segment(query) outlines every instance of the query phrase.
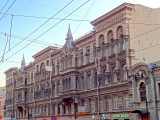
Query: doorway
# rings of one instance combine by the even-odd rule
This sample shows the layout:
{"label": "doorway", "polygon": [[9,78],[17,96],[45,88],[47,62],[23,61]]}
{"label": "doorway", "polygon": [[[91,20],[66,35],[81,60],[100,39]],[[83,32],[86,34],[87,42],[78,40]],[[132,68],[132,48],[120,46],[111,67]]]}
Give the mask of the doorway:
{"label": "doorway", "polygon": [[142,114],[141,116],[141,120],[147,120],[147,114]]}

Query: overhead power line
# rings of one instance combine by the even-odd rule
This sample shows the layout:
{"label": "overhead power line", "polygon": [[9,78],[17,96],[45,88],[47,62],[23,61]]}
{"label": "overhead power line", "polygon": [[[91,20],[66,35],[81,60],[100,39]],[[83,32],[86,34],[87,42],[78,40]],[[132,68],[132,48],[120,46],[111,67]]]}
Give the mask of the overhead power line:
{"label": "overhead power line", "polygon": [[7,4],[8,4],[9,0],[7,0],[7,1],[3,7],[0,12],[1,13]]}
{"label": "overhead power line", "polygon": [[[48,6],[40,3],[34,2],[36,1],[26,0],[28,1],[35,4],[40,5],[44,7],[56,10],[60,10],[59,9],[51,7],[52,6]],[[76,14],[72,14],[72,15],[83,18],[83,17]],[[69,12],[63,10],[62,12],[61,10],[61,12],[69,14]]]}
{"label": "overhead power line", "polygon": [[[51,19],[47,17],[35,16],[26,15],[12,14],[7,14],[5,15],[11,16],[12,15],[16,17],[24,17],[29,18],[42,19]],[[87,20],[83,19],[85,20],[72,19],[63,19],[66,20],[77,21],[81,21],[90,22],[92,21]],[[60,18],[50,18],[52,19],[63,20]],[[6,13],[1,13],[0,11],[0,14],[4,14]]]}
{"label": "overhead power line", "polygon": [[[39,36],[34,40],[29,43],[25,46],[13,54],[4,61],[6,61],[7,60],[16,54],[20,51],[22,50],[36,40],[46,33],[57,25],[64,20],[61,20],[47,30]],[[88,0],[80,6],[69,14],[65,17],[62,19],[66,19],[68,17],[72,14],[83,6],[91,0]],[[0,66],[2,64],[1,62]]]}
{"label": "overhead power line", "polygon": [[14,0],[10,6],[5,13],[5,14],[4,13],[0,20],[1,21],[5,15],[6,14],[16,1],[17,0]]}
{"label": "overhead power line", "polygon": [[73,34],[75,33],[81,24],[84,19],[87,15],[92,7],[96,1],[97,0],[94,0],[94,1],[88,10],[85,15],[80,22],[75,30]]}
{"label": "overhead power line", "polygon": [[[10,50],[16,47],[17,46],[29,37],[43,26],[53,18],[58,14],[69,5],[75,0],[72,0],[60,10],[49,19],[41,25],[31,33],[26,37],[14,46],[11,48],[10,49]],[[7,53],[8,53],[7,51],[4,55]]]}

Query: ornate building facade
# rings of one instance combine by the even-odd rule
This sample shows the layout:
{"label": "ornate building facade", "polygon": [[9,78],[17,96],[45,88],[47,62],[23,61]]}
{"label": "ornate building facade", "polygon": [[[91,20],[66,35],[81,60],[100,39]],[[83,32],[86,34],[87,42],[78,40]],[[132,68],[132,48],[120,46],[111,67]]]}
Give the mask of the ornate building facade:
{"label": "ornate building facade", "polygon": [[[143,34],[155,28],[146,26],[138,23],[147,24],[148,21],[152,22],[160,22],[159,18],[160,14],[160,11],[139,5],[124,3],[111,11],[91,22],[94,27],[93,31],[88,33],[76,40],[73,40],[71,31],[69,27],[66,39],[66,42],[62,48],[58,48],[50,46],[46,48],[34,55],[33,56],[34,60],[35,61],[26,66],[24,56],[20,68],[11,68],[5,71],[6,77],[7,98],[6,103],[6,112],[8,117],[12,116],[25,120],[29,117],[33,119],[55,119],[87,119],[85,120],[94,119],[108,119],[131,120],[135,119],[140,120],[142,115],[134,110],[139,110],[139,104],[135,102],[137,99],[135,93],[134,81],[131,76],[133,76],[130,71],[133,66],[139,62],[138,59],[142,58],[153,61],[158,56],[154,55],[151,57],[147,54],[141,54],[145,51],[140,51],[142,47],[137,44],[139,41],[139,45],[144,40],[152,41],[153,44],[160,36],[159,32]],[[86,110],[83,116],[78,115],[78,106],[85,106]],[[150,17],[144,13],[151,12]],[[150,117],[152,118],[155,116],[150,113]],[[152,15],[155,16],[155,20],[153,21]],[[149,38],[154,34],[154,39]],[[141,108],[145,108],[144,103]],[[135,36],[141,36],[141,39]],[[129,83],[132,79],[132,84]],[[147,47],[149,45],[142,45]]]}

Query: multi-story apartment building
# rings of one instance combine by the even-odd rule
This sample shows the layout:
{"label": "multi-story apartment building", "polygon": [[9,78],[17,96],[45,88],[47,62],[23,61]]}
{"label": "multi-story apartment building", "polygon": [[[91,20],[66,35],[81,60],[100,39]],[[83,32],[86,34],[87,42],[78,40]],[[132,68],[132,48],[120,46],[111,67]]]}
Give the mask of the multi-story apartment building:
{"label": "multi-story apartment building", "polygon": [[0,87],[0,120],[4,117],[5,117],[5,113],[4,115],[5,109],[4,110],[5,105],[6,91],[6,87],[4,86],[5,87]]}
{"label": "multi-story apartment building", "polygon": [[[160,9],[154,9],[135,4],[124,3],[102,16],[91,22],[94,27],[93,31],[88,33],[76,40],[73,40],[71,31],[69,27],[66,39],[66,42],[62,48],[58,48],[50,46],[46,48],[34,55],[33,56],[34,60],[35,61],[26,66],[24,56],[20,68],[11,68],[5,71],[6,77],[7,98],[6,103],[6,112],[8,117],[11,116],[22,119],[26,119],[29,117],[40,120],[41,119],[67,119],[65,120],[74,119],[87,119],[85,120],[94,119],[135,120],[145,120],[148,112],[150,115],[150,119],[154,119],[155,114],[154,107],[154,98],[150,96],[148,110],[146,113],[146,106],[141,98],[137,98],[140,93],[135,94],[137,89],[134,85],[134,66],[139,64],[139,60],[143,59],[143,61],[154,61],[160,57],[155,54],[150,55],[151,51],[158,54],[160,51],[153,49],[152,45],[156,44],[160,36],[160,31],[155,24],[160,24]],[[153,94],[153,86],[152,82],[145,85],[148,86],[148,94]],[[78,105],[82,108],[86,107],[86,111],[82,110],[83,116],[79,115],[77,118]]]}

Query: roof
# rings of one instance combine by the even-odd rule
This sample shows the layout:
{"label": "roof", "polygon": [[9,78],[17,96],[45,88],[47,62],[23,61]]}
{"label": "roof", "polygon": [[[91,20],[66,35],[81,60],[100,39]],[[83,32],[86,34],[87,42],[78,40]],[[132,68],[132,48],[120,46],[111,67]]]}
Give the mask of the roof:
{"label": "roof", "polygon": [[97,24],[105,19],[106,19],[112,16],[122,10],[126,8],[127,6],[127,8],[131,8],[132,9],[133,8],[135,4],[128,3],[124,3],[122,4],[117,7],[113,9],[107,13],[96,19],[91,22],[91,23],[93,26],[97,25]]}

